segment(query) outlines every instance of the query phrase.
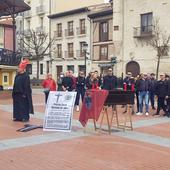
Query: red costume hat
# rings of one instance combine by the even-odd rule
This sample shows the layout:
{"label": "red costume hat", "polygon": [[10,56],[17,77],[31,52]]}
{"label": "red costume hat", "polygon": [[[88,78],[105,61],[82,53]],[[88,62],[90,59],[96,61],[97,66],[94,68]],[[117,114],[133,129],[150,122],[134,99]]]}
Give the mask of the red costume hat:
{"label": "red costume hat", "polygon": [[26,59],[23,59],[19,65],[19,68],[24,70],[24,68],[25,70],[28,63],[29,65],[29,61],[26,57]]}

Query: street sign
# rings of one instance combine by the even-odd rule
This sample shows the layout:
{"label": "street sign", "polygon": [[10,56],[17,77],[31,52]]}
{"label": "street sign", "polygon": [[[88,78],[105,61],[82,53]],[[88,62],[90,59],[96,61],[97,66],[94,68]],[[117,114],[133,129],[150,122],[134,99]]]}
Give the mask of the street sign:
{"label": "street sign", "polygon": [[67,92],[53,91],[55,92],[50,92],[49,95],[46,107],[45,115],[44,120],[43,130],[46,131],[54,131],[67,132],[71,132],[72,120],[73,111],[76,97],[76,92]]}

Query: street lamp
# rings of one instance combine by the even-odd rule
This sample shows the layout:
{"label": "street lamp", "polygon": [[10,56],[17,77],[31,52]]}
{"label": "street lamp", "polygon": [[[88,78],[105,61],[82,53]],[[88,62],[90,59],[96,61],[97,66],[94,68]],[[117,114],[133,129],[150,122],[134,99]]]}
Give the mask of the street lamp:
{"label": "street lamp", "polygon": [[87,61],[86,63],[87,59],[87,53],[88,45],[85,41],[82,46],[82,49],[84,54],[85,68],[85,77],[86,75],[86,69]]}

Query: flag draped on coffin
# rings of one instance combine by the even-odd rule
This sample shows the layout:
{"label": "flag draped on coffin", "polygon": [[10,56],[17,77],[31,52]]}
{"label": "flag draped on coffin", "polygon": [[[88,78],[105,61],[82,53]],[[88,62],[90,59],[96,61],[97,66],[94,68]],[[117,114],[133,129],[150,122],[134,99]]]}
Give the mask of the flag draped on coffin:
{"label": "flag draped on coffin", "polygon": [[97,121],[100,115],[100,111],[101,112],[105,101],[108,95],[108,91],[106,90],[89,90],[91,91],[87,91],[85,95],[82,107],[80,114],[79,121],[81,122],[82,126],[86,126],[86,125],[88,121],[88,119],[95,119]]}

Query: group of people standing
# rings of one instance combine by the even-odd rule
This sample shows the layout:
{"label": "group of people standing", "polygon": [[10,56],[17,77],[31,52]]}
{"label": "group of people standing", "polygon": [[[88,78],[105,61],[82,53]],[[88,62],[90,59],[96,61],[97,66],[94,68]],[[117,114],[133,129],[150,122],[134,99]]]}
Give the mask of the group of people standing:
{"label": "group of people standing", "polygon": [[[133,91],[136,95],[137,115],[141,115],[145,113],[148,117],[149,113],[149,101],[151,104],[152,109],[156,111],[154,115],[159,115],[161,108],[164,112],[164,116],[170,117],[170,81],[169,76],[164,74],[160,74],[160,79],[158,80],[155,79],[155,74],[144,74],[142,73],[138,76],[136,78],[132,77],[132,73],[128,72],[126,76],[122,81],[118,81],[118,79],[113,73],[113,71],[110,67],[107,71],[107,75],[103,76],[103,77],[99,75],[98,71],[90,72],[87,77],[85,75],[83,71],[80,71],[77,78],[74,76],[72,71],[70,70],[65,73],[61,73],[58,78],[57,82],[53,79],[51,74],[47,74],[46,79],[42,83],[44,90],[45,96],[45,100],[47,103],[48,96],[50,91],[76,91],[77,93],[75,105],[76,105],[76,110],[79,111],[79,107],[80,97],[82,101],[85,95],[86,90],[95,89],[116,90],[121,87],[124,91],[129,90]],[[30,85],[30,80],[29,76],[26,72],[26,67],[28,63],[28,60],[24,60],[19,64],[18,72],[15,78],[12,96],[13,98],[13,121],[21,121],[25,122],[29,121],[29,114],[34,113],[32,101],[32,93]],[[157,96],[157,108],[156,110],[155,103],[155,96]],[[143,110],[145,103],[145,112]]]}

